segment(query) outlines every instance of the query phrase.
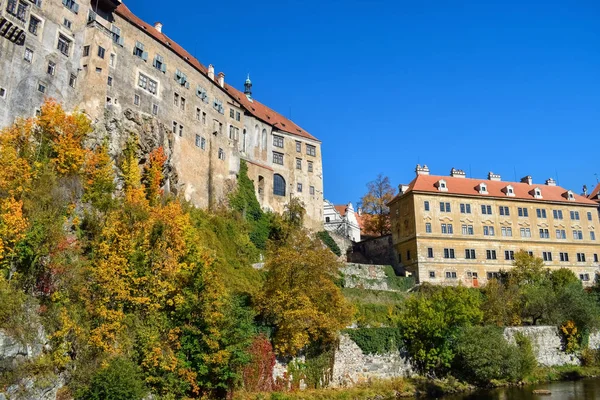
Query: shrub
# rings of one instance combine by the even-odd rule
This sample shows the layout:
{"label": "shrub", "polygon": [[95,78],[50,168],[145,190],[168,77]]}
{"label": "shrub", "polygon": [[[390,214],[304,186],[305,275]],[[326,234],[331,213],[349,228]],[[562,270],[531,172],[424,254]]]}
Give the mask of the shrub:
{"label": "shrub", "polygon": [[405,292],[415,286],[415,277],[407,277],[397,276],[394,270],[391,266],[386,266],[385,271],[387,278],[386,280],[388,285],[389,289],[394,290]]}
{"label": "shrub", "polygon": [[93,377],[90,385],[87,391],[80,398],[84,400],[133,400],[142,399],[145,395],[147,391],[140,371],[137,365],[131,361],[124,358],[116,358],[110,361],[108,366],[97,371]]}
{"label": "shrub", "polygon": [[402,339],[399,330],[396,328],[360,328],[358,329],[349,329],[344,331],[359,347],[364,354],[383,354],[398,350],[402,343]]}
{"label": "shrub", "polygon": [[335,242],[331,236],[328,231],[321,231],[317,233],[317,237],[335,254],[339,257],[342,254],[340,249],[336,242]]}
{"label": "shrub", "polygon": [[521,380],[525,373],[524,369],[525,365],[522,360],[523,354],[518,346],[509,344],[504,337],[502,328],[490,326],[475,326],[462,329],[456,339],[454,350],[456,354],[453,364],[454,369],[462,379],[474,384],[483,385],[487,384],[494,380],[504,380],[513,382]]}

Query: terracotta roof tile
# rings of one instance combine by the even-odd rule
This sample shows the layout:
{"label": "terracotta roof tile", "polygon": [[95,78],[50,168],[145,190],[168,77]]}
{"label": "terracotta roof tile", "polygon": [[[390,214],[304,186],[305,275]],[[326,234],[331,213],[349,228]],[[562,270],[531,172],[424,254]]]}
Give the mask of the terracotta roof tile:
{"label": "terracotta roof tile", "polygon": [[[568,190],[558,186],[551,186],[543,184],[532,184],[517,182],[497,181],[482,179],[462,178],[446,176],[426,175],[418,175],[408,186],[407,192],[413,191],[438,193],[442,195],[446,194],[457,195],[464,195],[481,197],[500,198],[539,201],[573,203],[584,205],[597,204],[583,196],[573,193],[574,197],[573,202],[567,199]],[[442,179],[446,182],[447,188],[447,192],[438,191],[437,183]],[[488,194],[480,194],[477,187],[481,183],[486,183]],[[507,196],[505,192],[507,185],[513,186],[515,196]],[[539,188],[541,191],[542,199],[536,199],[532,193],[535,188]],[[392,202],[401,196],[398,195]]]}
{"label": "terracotta roof tile", "polygon": [[599,201],[598,196],[600,193],[600,183],[596,185],[596,186],[588,196],[588,198],[597,201],[595,202]]}
{"label": "terracotta roof tile", "polygon": [[[293,122],[266,106],[255,100],[251,101],[241,92],[230,85],[225,84],[224,91],[231,97],[239,102],[253,115],[257,118],[273,126],[278,130],[309,139],[317,141],[319,140],[305,131]],[[189,53],[175,42],[164,34],[158,31],[151,25],[138,18],[128,7],[122,3],[116,8],[116,13],[134,25],[142,29],[151,37],[168,47],[187,62],[194,68],[203,74],[208,77],[208,69]],[[214,82],[218,87],[218,76],[215,74]]]}

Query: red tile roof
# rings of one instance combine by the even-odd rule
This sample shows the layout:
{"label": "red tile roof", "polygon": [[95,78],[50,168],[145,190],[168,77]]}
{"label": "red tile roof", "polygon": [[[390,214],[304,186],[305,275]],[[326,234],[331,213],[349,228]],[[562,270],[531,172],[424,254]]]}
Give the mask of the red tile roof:
{"label": "red tile roof", "polygon": [[597,203],[600,199],[598,197],[598,196],[600,193],[600,183],[596,185],[596,186],[588,196],[588,198],[596,201]]}
{"label": "red tile roof", "polygon": [[[336,210],[342,217],[346,215],[347,210],[347,206],[345,205],[333,205]],[[358,223],[360,229],[362,230],[363,228],[363,219],[364,213],[362,216],[355,212],[355,216]]]}
{"label": "red tile roof", "polygon": [[[319,141],[314,137],[290,120],[266,106],[253,99],[253,101],[248,100],[245,94],[239,91],[230,85],[225,83],[224,92],[234,99],[241,103],[244,108],[252,115],[281,131],[309,139]],[[191,66],[203,74],[208,77],[208,69],[189,53],[175,42],[162,33],[157,31],[153,26],[145,22],[132,13],[127,6],[122,3],[116,8],[116,13],[170,49],[182,58]],[[214,82],[218,87],[218,76],[215,74]]]}
{"label": "red tile roof", "polygon": [[[516,182],[497,181],[482,179],[462,178],[446,176],[424,175],[418,175],[408,186],[407,192],[413,191],[418,192],[430,192],[442,194],[461,195],[496,198],[542,201],[572,203],[576,203],[580,205],[596,205],[596,203],[583,196],[573,193],[574,201],[567,200],[567,190],[559,186],[551,186],[543,184],[535,184],[529,185],[528,183]],[[486,183],[488,194],[480,194],[477,187],[481,183]],[[439,191],[437,185],[440,180],[446,181],[447,192]],[[515,196],[507,196],[504,191],[508,184],[513,187]],[[532,193],[535,188],[539,188],[541,191],[542,199],[536,199]],[[398,195],[389,203],[391,204],[402,195]]]}

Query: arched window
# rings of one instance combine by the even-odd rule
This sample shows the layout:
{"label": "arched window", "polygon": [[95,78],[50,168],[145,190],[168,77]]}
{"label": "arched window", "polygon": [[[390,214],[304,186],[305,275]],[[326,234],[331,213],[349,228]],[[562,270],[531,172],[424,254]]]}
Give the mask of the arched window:
{"label": "arched window", "polygon": [[258,146],[260,138],[260,133],[259,126],[257,125],[255,125],[255,137],[253,138],[253,142],[255,139],[256,146]]}
{"label": "arched window", "polygon": [[246,129],[244,129],[243,132],[242,148],[242,152],[246,152]]}
{"label": "arched window", "polygon": [[267,133],[266,129],[263,129],[262,132],[262,148],[266,150],[267,148]]}
{"label": "arched window", "polygon": [[286,184],[285,180],[281,175],[277,174],[274,175],[273,194],[276,195],[281,196],[285,196],[286,192]]}

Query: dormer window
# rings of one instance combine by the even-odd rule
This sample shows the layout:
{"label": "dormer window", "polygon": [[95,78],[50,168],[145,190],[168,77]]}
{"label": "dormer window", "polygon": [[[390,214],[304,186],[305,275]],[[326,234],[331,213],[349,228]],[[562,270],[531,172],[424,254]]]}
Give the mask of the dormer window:
{"label": "dormer window", "polygon": [[480,183],[478,186],[478,192],[481,194],[488,194],[487,185],[484,183]]}
{"label": "dormer window", "polygon": [[575,199],[574,194],[573,192],[569,190],[569,191],[566,192],[566,196],[567,200],[572,201],[576,200]]}
{"label": "dormer window", "polygon": [[440,179],[436,184],[437,187],[439,191],[442,191],[447,192],[448,190],[446,181],[442,179]]}
{"label": "dormer window", "polygon": [[536,187],[533,191],[533,194],[536,199],[540,199],[543,198],[542,195],[541,189]]}
{"label": "dormer window", "polygon": [[502,190],[505,192],[506,196],[514,197],[515,196],[514,189],[512,185],[508,185]]}

